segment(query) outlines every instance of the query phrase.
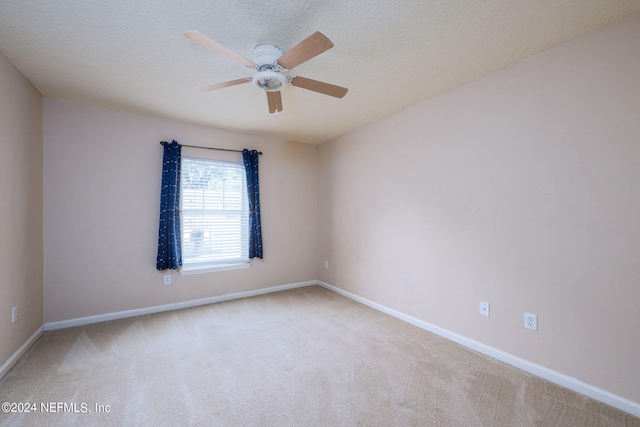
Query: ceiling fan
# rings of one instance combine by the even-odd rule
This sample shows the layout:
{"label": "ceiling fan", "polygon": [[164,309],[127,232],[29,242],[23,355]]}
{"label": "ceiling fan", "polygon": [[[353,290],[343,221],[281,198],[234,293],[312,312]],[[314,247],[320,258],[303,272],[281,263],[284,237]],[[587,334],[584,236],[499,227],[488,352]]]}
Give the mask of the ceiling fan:
{"label": "ceiling fan", "polygon": [[205,92],[250,82],[266,92],[269,109],[269,113],[277,113],[283,110],[280,91],[287,84],[338,98],[343,98],[349,89],[338,86],[294,75],[282,75],[286,72],[333,47],[333,43],[321,32],[316,32],[286,52],[274,45],[265,44],[259,45],[254,48],[252,61],[210,39],[197,31],[187,31],[184,36],[201,45],[225,56],[247,67],[257,71],[253,76],[201,87],[197,91]]}

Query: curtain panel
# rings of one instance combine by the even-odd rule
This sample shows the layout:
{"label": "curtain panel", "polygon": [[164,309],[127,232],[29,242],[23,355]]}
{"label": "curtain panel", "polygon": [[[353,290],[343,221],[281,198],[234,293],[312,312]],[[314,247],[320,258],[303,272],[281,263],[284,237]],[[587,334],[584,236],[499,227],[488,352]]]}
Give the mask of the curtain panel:
{"label": "curtain panel", "polygon": [[255,150],[245,149],[242,151],[246,175],[247,190],[249,209],[249,258],[256,258],[263,259],[263,251],[260,212],[259,186],[258,169],[259,152]]}
{"label": "curtain panel", "polygon": [[158,241],[157,266],[157,270],[179,270],[182,266],[182,262],[179,207],[180,203],[181,145],[174,140],[170,143],[163,142],[164,149],[163,160],[160,208],[160,215]]}

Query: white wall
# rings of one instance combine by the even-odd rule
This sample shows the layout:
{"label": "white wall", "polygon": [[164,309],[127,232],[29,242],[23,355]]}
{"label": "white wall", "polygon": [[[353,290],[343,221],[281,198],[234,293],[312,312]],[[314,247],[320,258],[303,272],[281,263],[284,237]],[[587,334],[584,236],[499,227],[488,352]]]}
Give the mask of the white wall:
{"label": "white wall", "polygon": [[[44,98],[44,269],[45,323],[173,303],[317,279],[317,148],[313,146],[121,112]],[[256,261],[248,269],[183,276],[174,273],[172,285],[163,285],[163,273],[155,270],[162,161],[160,141],[174,139],[183,144],[240,149],[248,148],[261,150],[260,174],[264,261]],[[243,160],[239,152],[236,160]]]}
{"label": "white wall", "polygon": [[[42,294],[42,224],[43,220],[42,191],[42,97],[0,51],[0,367],[42,326],[43,299]],[[11,324],[11,309],[14,305],[18,307],[18,321]],[[0,377],[4,374],[5,370],[0,370]]]}
{"label": "white wall", "polygon": [[[327,258],[331,268],[318,270],[320,280],[378,303],[640,403],[639,349],[640,249],[640,13],[624,19],[346,135],[319,147],[319,265]],[[523,329],[524,311],[539,315],[539,332]],[[478,301],[491,302],[491,318],[478,315]]]}

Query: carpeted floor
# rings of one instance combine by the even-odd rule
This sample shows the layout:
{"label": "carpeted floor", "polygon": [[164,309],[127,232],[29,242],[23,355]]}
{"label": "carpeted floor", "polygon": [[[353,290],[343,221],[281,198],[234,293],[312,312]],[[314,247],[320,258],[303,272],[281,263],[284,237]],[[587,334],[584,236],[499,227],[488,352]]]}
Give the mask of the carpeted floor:
{"label": "carpeted floor", "polygon": [[55,331],[46,332],[0,383],[0,402],[36,403],[36,413],[0,413],[1,426],[178,426],[563,426],[640,426],[639,419],[487,357],[319,287],[313,286],[245,299]]}

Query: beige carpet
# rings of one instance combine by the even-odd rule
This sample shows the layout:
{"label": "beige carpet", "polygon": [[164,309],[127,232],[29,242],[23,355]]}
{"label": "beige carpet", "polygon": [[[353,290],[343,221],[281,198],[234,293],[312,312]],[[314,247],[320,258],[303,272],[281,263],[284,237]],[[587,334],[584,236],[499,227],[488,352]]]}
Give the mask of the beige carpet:
{"label": "beige carpet", "polygon": [[[0,426],[180,426],[560,426],[640,426],[640,419],[530,375],[316,286],[246,299],[56,331],[46,332],[0,383],[0,402],[37,403],[38,413],[0,413]],[[41,413],[42,403],[62,412]],[[96,404],[108,408],[110,412],[95,412]]]}

